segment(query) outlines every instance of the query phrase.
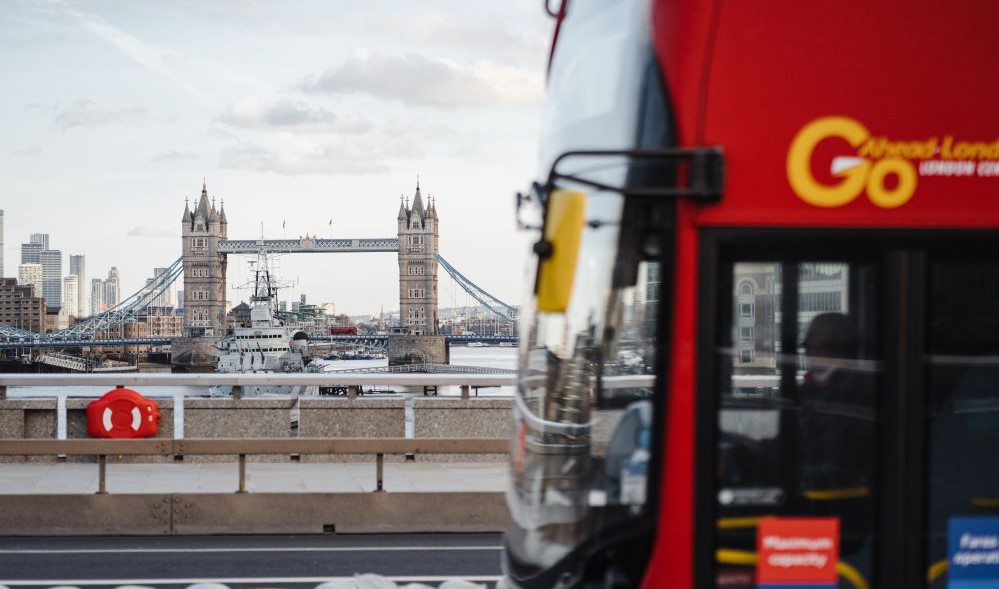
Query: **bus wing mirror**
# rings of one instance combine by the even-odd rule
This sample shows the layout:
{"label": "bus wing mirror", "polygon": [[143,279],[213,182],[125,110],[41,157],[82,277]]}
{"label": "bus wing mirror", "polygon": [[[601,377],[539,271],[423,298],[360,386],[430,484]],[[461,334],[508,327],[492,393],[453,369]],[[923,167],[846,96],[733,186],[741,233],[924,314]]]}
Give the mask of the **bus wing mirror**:
{"label": "bus wing mirror", "polygon": [[585,222],[585,195],[580,192],[561,190],[554,190],[549,194],[542,238],[533,248],[540,260],[536,285],[537,305],[540,312],[562,313],[567,309],[572,290],[582,232]]}

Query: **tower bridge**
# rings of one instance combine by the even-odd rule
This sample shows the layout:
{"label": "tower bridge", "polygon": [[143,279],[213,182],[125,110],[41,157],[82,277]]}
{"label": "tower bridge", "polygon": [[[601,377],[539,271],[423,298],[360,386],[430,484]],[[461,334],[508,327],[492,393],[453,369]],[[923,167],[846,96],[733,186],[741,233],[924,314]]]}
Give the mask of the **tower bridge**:
{"label": "tower bridge", "polygon": [[390,363],[446,363],[447,357],[446,342],[439,332],[437,319],[438,293],[439,220],[434,201],[429,197],[425,205],[418,181],[412,203],[401,201],[396,217],[397,233],[395,237],[371,238],[322,238],[234,240],[229,239],[224,203],[217,209],[204,184],[196,206],[192,211],[186,202],[181,221],[182,226],[184,293],[184,337],[173,341],[172,357],[175,368],[196,370],[214,366],[216,341],[225,334],[227,256],[265,251],[275,253],[335,253],[392,252],[398,255],[400,316],[400,330],[387,341]]}
{"label": "tower bridge", "polygon": [[[135,319],[182,275],[184,286],[184,335],[171,341],[174,367],[181,370],[213,370],[216,354],[215,343],[225,335],[226,297],[226,274],[229,255],[254,254],[262,250],[272,253],[395,253],[398,259],[399,279],[400,327],[391,337],[378,336],[366,343],[387,346],[391,363],[411,363],[446,362],[448,341],[467,341],[460,337],[443,338],[438,331],[438,268],[442,269],[477,301],[505,321],[515,322],[517,310],[483,290],[439,255],[439,219],[433,198],[425,203],[418,182],[412,201],[401,201],[396,217],[396,236],[370,238],[321,238],[312,236],[296,239],[229,239],[227,218],[223,202],[217,209],[204,184],[194,209],[187,200],[181,220],[182,255],[164,273],[110,310],[86,319],[64,330],[39,334],[0,325],[0,349],[31,348],[64,348],[145,344],[151,342],[109,335],[112,329]],[[508,341],[512,338],[494,338],[495,342]],[[488,341],[483,336],[470,341]],[[156,344],[171,343],[157,338]]]}

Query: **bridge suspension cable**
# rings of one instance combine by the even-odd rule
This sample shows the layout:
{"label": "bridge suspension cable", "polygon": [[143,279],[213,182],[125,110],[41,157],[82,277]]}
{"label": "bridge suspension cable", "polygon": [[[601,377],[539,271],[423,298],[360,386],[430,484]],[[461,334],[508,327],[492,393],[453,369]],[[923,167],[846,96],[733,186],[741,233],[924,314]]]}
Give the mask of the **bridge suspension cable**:
{"label": "bridge suspension cable", "polygon": [[500,300],[483,289],[467,278],[439,254],[435,254],[436,260],[452,279],[480,304],[499,317],[511,323],[516,323],[519,309]]}
{"label": "bridge suspension cable", "polygon": [[124,324],[147,308],[183,274],[183,258],[179,258],[162,273],[149,283],[114,307],[106,311],[88,318],[66,329],[42,335],[42,339],[68,338],[79,339],[90,339],[99,331]]}
{"label": "bridge suspension cable", "polygon": [[10,338],[17,339],[32,338],[35,334],[32,332],[13,327],[0,325],[0,337],[10,339]]}

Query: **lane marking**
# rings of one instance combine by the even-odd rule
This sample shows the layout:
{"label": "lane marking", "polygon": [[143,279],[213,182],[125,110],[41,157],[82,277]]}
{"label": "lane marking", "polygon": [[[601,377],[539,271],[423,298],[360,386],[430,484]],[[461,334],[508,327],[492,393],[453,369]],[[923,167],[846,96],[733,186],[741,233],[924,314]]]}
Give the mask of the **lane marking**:
{"label": "lane marking", "polygon": [[478,551],[501,550],[502,546],[471,546],[411,547],[400,546],[384,547],[273,547],[199,548],[159,548],[95,549],[0,549],[0,555],[8,554],[13,555],[48,554],[56,555],[61,554],[113,554],[126,553],[130,554],[143,553],[243,553],[266,552],[397,552],[450,551]]}
{"label": "lane marking", "polygon": [[[201,583],[248,583],[252,584],[307,583],[318,583],[353,580],[362,575],[347,576],[313,577],[247,577],[225,578],[167,579],[116,579],[94,580],[50,580],[46,581],[32,580],[0,580],[0,584],[11,586],[47,586],[132,585],[190,584]],[[502,577],[498,575],[472,575],[468,576],[388,576],[380,577],[393,582],[415,582],[419,583],[432,582],[460,581],[477,582],[498,582]]]}

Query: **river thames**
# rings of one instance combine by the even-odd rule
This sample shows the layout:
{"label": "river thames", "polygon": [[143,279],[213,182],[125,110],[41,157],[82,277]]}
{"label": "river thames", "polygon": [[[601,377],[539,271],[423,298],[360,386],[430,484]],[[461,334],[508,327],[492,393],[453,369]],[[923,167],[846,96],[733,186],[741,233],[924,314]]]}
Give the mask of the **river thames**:
{"label": "river thames", "polygon": [[[470,366],[495,369],[516,370],[518,348],[493,346],[485,347],[470,347],[455,345],[450,348],[450,361],[453,366]],[[9,387],[8,398],[51,397],[96,397],[108,392],[108,387]],[[370,360],[340,360],[330,361],[318,359],[313,362],[322,368],[322,372],[333,371],[367,369],[387,366],[388,360],[383,358]],[[198,396],[208,396],[207,387],[177,386],[163,386],[142,393],[155,397]],[[513,394],[512,387],[480,388],[478,396],[504,396]],[[458,387],[440,387],[439,395],[459,395]],[[405,387],[392,387],[393,391],[400,393],[413,392],[403,390]]]}

